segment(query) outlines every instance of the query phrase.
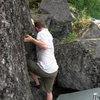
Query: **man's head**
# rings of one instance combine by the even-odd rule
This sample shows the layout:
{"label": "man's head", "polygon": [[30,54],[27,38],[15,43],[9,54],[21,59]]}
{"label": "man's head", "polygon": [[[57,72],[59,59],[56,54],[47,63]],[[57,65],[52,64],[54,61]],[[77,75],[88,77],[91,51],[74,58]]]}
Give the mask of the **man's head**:
{"label": "man's head", "polygon": [[38,32],[41,31],[42,28],[46,28],[45,21],[41,20],[38,20],[34,22],[35,27]]}

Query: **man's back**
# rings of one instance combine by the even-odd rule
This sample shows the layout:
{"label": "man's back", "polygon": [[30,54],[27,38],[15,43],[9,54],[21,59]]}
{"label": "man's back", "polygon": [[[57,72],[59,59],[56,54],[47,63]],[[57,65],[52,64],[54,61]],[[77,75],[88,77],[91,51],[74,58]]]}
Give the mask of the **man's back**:
{"label": "man's back", "polygon": [[49,31],[47,30],[49,29],[44,28],[46,29],[44,29],[38,33],[37,38],[37,40],[43,41],[48,45],[48,49],[44,50],[46,49],[42,49],[38,47],[37,48],[37,52],[38,64],[42,70],[43,70],[48,73],[52,73],[56,71],[57,71],[58,67],[57,63],[56,62],[55,56],[54,55],[54,51],[53,38]]}

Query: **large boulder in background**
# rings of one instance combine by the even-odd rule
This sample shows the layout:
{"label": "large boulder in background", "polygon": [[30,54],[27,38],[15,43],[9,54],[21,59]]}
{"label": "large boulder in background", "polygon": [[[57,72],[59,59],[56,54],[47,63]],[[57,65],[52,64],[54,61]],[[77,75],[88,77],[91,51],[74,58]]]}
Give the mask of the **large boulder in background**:
{"label": "large boulder in background", "polygon": [[72,32],[72,30],[71,23],[72,19],[68,4],[67,0],[42,0],[41,4],[40,5],[39,10],[42,14],[46,15],[46,19],[45,17],[47,23],[50,30],[53,34],[53,36],[59,39],[61,39],[67,36],[67,34]]}
{"label": "large boulder in background", "polygon": [[59,65],[59,71],[57,81],[59,86],[69,88],[80,90],[88,89],[90,88],[99,87],[100,85],[100,30],[96,24],[93,23],[84,31],[83,36],[79,41],[73,43],[61,45],[56,46],[56,55],[57,61]]}

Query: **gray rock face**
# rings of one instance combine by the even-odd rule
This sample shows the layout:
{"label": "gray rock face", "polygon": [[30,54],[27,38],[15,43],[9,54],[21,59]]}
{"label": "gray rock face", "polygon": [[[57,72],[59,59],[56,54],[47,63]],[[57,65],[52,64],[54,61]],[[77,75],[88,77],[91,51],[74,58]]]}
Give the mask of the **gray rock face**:
{"label": "gray rock face", "polygon": [[47,21],[49,21],[49,25],[48,26],[51,31],[53,34],[53,36],[59,39],[61,39],[65,37],[69,33],[72,31],[71,27],[71,23],[72,19],[69,9],[67,0],[42,0],[42,2],[41,2],[39,10],[44,14],[48,14],[48,15]]}
{"label": "gray rock face", "polygon": [[86,51],[87,49],[93,57],[95,59],[100,58],[100,29],[96,24],[92,23],[90,27],[86,29],[86,30],[83,34],[82,38],[80,40],[82,44],[84,47],[85,49],[86,47]]}
{"label": "gray rock face", "polygon": [[32,81],[33,84],[31,84],[31,90],[34,97],[34,100],[46,100],[46,93],[45,93],[39,89],[38,89],[32,85],[35,83],[33,82]]}
{"label": "gray rock face", "polygon": [[40,7],[41,12],[47,13],[52,15],[50,16],[54,17],[52,18],[59,22],[64,22],[73,20],[71,18],[71,17],[69,9],[67,0],[42,0]]}
{"label": "gray rock face", "polygon": [[76,89],[81,90],[97,87],[99,87],[100,85],[100,53],[100,40],[97,38],[100,38],[100,31],[98,27],[94,24],[93,24],[83,33],[85,33],[84,35],[79,42],[72,43],[70,44],[60,45],[56,46],[56,55],[57,61],[59,65],[59,71],[57,81],[59,85],[60,86],[68,88]]}
{"label": "gray rock face", "polygon": [[9,0],[0,0],[0,100],[37,100],[33,98],[33,97],[29,83],[29,78],[27,70],[25,54],[24,41],[23,42],[25,34],[30,32],[31,30],[31,26],[29,22],[30,22],[29,17],[28,4],[26,0],[19,0],[15,1]]}

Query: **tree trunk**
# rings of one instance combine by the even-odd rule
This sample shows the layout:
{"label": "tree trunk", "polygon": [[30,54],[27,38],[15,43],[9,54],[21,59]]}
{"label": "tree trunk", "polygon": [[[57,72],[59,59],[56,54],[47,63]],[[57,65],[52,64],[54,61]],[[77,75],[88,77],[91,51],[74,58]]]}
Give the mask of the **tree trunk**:
{"label": "tree trunk", "polygon": [[24,46],[24,42],[23,42],[25,34],[28,33],[31,29],[29,21],[29,16],[28,4],[26,0],[0,0],[0,100],[34,100],[33,95],[32,97],[31,90],[29,84],[29,80],[26,63],[25,52]]}

